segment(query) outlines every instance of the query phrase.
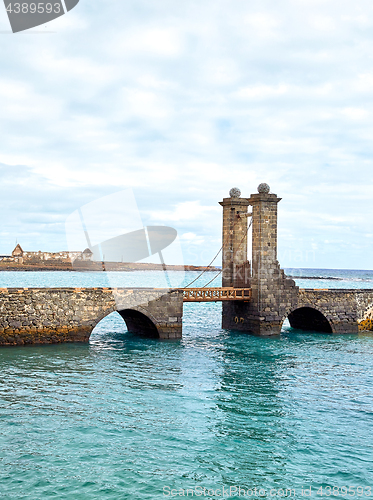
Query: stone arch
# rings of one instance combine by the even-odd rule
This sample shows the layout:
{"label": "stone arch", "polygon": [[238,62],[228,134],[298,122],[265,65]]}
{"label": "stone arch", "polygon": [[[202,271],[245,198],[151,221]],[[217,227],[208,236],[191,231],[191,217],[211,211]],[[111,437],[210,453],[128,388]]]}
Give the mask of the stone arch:
{"label": "stone arch", "polygon": [[92,325],[90,334],[100,321],[113,312],[117,312],[122,318],[127,325],[128,331],[152,338],[159,338],[159,333],[157,325],[157,321],[149,312],[144,310],[140,305],[132,308],[118,308],[113,306],[108,308],[97,317]]}
{"label": "stone arch", "polygon": [[142,311],[140,307],[128,309],[122,309],[117,311],[121,316],[127,325],[128,331],[148,337],[153,338],[159,338],[159,332],[154,318],[150,317],[151,315]]}
{"label": "stone arch", "polygon": [[305,330],[315,331],[327,333],[334,333],[332,321],[318,309],[310,305],[303,305],[293,310],[288,312],[287,317],[289,321],[291,327],[296,329]]}

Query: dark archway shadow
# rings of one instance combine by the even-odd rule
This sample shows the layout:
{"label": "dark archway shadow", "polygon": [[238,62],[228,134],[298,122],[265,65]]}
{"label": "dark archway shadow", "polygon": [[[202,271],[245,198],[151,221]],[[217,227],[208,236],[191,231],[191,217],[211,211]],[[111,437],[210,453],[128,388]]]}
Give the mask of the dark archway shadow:
{"label": "dark archway shadow", "polygon": [[310,307],[302,307],[293,311],[288,315],[288,319],[291,327],[295,329],[310,331],[314,331],[328,333],[333,333],[332,327],[326,317],[319,311]]}
{"label": "dark archway shadow", "polygon": [[130,309],[125,309],[118,312],[124,320],[127,326],[128,331],[148,338],[159,338],[159,334],[157,328],[153,322],[144,314],[136,310]]}

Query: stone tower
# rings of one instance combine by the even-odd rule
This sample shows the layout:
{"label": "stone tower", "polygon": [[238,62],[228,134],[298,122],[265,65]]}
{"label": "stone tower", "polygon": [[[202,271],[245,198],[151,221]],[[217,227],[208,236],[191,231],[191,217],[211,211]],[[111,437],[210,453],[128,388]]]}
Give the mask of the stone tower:
{"label": "stone tower", "polygon": [[[220,203],[223,207],[223,286],[246,287],[252,287],[252,299],[246,302],[240,301],[223,303],[223,311],[222,324],[223,328],[245,331],[258,335],[268,335],[279,334],[286,313],[296,302],[298,291],[294,281],[286,277],[277,260],[277,204],[282,199],[271,193],[268,184],[259,184],[257,193],[252,195],[248,198],[240,198],[240,191],[235,188],[230,191],[231,198],[226,198]],[[252,216],[252,266],[247,258],[247,244],[248,216]],[[252,213],[248,213],[247,206],[252,206]]]}
{"label": "stone tower", "polygon": [[247,263],[247,240],[248,218],[251,214],[248,213],[249,200],[245,198],[240,198],[241,192],[237,187],[230,190],[230,198],[225,198],[219,203],[223,208],[223,228],[222,232],[223,248],[222,265],[223,269],[222,278],[222,287],[233,287],[238,285],[237,281],[245,274],[238,271]]}

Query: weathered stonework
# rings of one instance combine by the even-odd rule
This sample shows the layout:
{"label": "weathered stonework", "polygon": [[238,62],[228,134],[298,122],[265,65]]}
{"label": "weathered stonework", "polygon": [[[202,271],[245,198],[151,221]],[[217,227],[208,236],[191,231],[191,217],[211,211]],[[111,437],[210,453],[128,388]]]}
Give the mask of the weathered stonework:
{"label": "weathered stonework", "polygon": [[[239,330],[262,336],[279,334],[285,317],[289,318],[291,326],[307,330],[325,331],[331,333],[355,333],[359,330],[373,330],[373,290],[299,290],[294,281],[286,277],[277,260],[277,204],[282,199],[269,192],[269,186],[262,184],[258,187],[259,192],[248,198],[226,198],[219,204],[223,206],[223,286],[252,287],[252,299],[248,301],[235,301],[223,303],[222,328]],[[247,261],[247,214],[247,206],[252,206],[252,263]]]}
{"label": "weathered stonework", "polygon": [[235,286],[236,276],[236,268],[242,266],[247,260],[247,229],[248,209],[249,201],[244,198],[240,198],[236,197],[226,198],[219,204],[223,206],[223,227],[222,232],[223,254],[223,264],[222,287],[230,287]]}
{"label": "weathered stonework", "polygon": [[331,329],[331,333],[357,333],[362,330],[372,330],[372,325],[369,321],[369,315],[372,310],[373,300],[373,290],[339,289],[330,289],[326,290],[318,289],[300,289],[297,302],[289,313],[289,319],[291,326],[298,327],[304,329],[318,329],[316,324],[316,328],[310,328],[309,320],[303,316],[301,309],[312,309],[320,312],[328,322]]}
{"label": "weathered stonework", "polygon": [[[239,189],[231,189],[231,198],[226,198],[220,203],[223,207],[223,287],[251,288],[251,295],[242,295],[242,300],[236,300],[238,295],[233,296],[233,300],[223,302],[222,327],[264,336],[279,334],[284,320],[288,317],[291,327],[333,333],[356,333],[360,330],[373,330],[373,290],[345,290],[337,289],[325,290],[299,289],[293,280],[286,277],[277,260],[277,205],[280,200],[275,194],[271,194],[268,185],[260,184],[258,193],[248,198],[241,198]],[[99,321],[111,312],[116,311],[122,316],[130,331],[163,339],[182,338],[183,290],[128,288],[55,288],[50,289],[4,288],[0,290],[0,345],[15,345],[68,342],[87,342],[93,329]],[[252,216],[252,264],[247,259],[247,244],[248,220]],[[20,258],[18,254],[22,251],[16,247],[14,258]],[[252,213],[248,213],[248,206],[252,206]]]}
{"label": "weathered stonework", "polygon": [[[223,270],[227,277],[225,286],[237,286],[240,277],[234,274],[238,271],[245,273],[244,279],[240,281],[240,286],[252,287],[252,300],[247,302],[231,302],[223,304],[223,317],[222,324],[223,328],[245,331],[258,335],[272,335],[280,332],[285,312],[293,307],[297,300],[298,288],[293,280],[287,279],[277,260],[277,205],[280,200],[276,195],[268,193],[266,188],[263,192],[251,195],[248,199],[234,199],[226,198],[220,203],[223,207],[223,248],[230,245],[223,255]],[[247,235],[248,225],[247,208],[250,204],[252,208],[252,237],[252,265],[247,260]],[[232,220],[238,220],[235,225]]]}
{"label": "weathered stonework", "polygon": [[102,318],[114,311],[118,311],[126,322],[131,331],[150,335],[163,339],[181,338],[182,327],[183,300],[181,291],[157,289],[63,288],[49,289],[4,288],[0,290],[0,345],[15,345],[69,342],[87,342],[93,329]]}
{"label": "weathered stonework", "polygon": [[360,331],[373,331],[373,290],[361,290],[359,291],[355,291],[355,295],[357,304],[357,317],[358,327]]}

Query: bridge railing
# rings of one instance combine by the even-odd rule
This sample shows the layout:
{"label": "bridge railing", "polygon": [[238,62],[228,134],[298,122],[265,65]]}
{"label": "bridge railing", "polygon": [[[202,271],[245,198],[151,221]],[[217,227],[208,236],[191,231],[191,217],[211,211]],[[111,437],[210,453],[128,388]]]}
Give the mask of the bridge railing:
{"label": "bridge railing", "polygon": [[217,288],[208,287],[204,288],[187,288],[183,289],[183,302],[208,302],[212,301],[214,302],[218,301],[249,300],[251,299],[251,288],[243,288],[221,287]]}

